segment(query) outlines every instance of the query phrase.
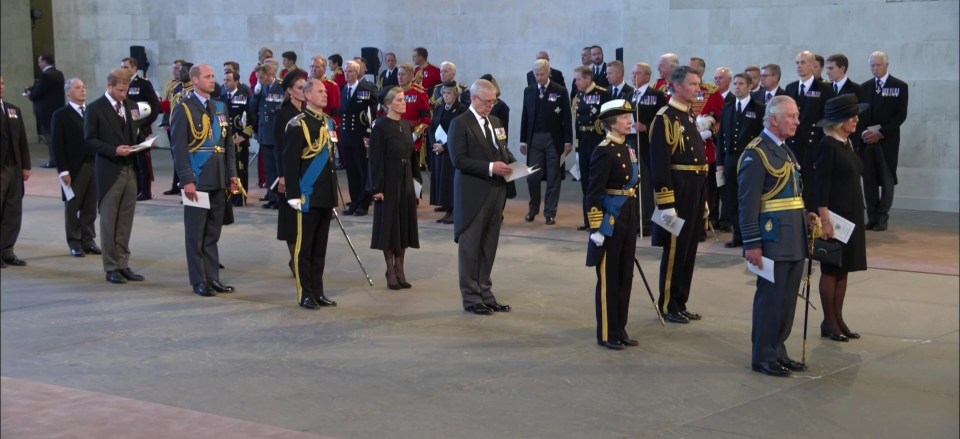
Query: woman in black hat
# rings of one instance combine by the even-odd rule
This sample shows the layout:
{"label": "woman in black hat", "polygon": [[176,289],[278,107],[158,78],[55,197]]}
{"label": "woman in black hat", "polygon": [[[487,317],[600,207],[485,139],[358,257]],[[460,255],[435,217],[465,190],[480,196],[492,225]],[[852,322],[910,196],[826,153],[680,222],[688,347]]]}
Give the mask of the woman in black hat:
{"label": "woman in black hat", "polygon": [[860,335],[850,330],[843,319],[842,312],[849,272],[867,270],[864,225],[864,202],[861,185],[862,164],[848,137],[857,131],[858,115],[866,108],[867,104],[858,104],[855,95],[845,94],[828,100],[825,105],[824,116],[816,125],[823,127],[825,135],[820,142],[814,168],[815,174],[815,199],[825,238],[833,239],[836,234],[831,216],[836,214],[854,223],[855,227],[848,241],[842,248],[842,263],[839,267],[821,262],[820,294],[824,317],[821,327],[821,336],[836,341],[846,342],[851,338],[860,338]]}
{"label": "woman in black hat", "polygon": [[410,122],[401,118],[408,108],[402,87],[396,86],[381,90],[380,101],[387,109],[387,115],[378,119],[373,127],[369,143],[369,166],[367,191],[372,194],[375,206],[371,244],[371,248],[383,251],[387,268],[386,276],[389,289],[412,288],[405,276],[404,267],[405,250],[410,247],[419,248],[417,216],[417,196],[414,190],[413,180],[421,181],[420,167],[410,162],[415,148]]}
{"label": "woman in black hat", "polygon": [[[285,76],[282,82],[282,86],[287,95],[277,113],[276,134],[276,143],[274,151],[277,157],[277,163],[280,163],[278,176],[279,180],[277,187],[277,193],[285,194],[286,190],[284,171],[284,140],[286,128],[290,120],[302,113],[304,102],[303,86],[306,78],[306,73],[299,69],[291,72]],[[294,254],[297,238],[297,212],[286,203],[279,203],[277,223],[277,240],[286,241],[291,258],[288,265],[293,273]]]}
{"label": "woman in black hat", "polygon": [[455,168],[448,152],[446,139],[441,142],[436,137],[437,129],[442,128],[444,132],[448,132],[451,120],[469,110],[459,99],[460,89],[456,82],[448,82],[440,85],[442,100],[437,106],[428,133],[434,160],[431,170],[430,181],[430,203],[440,207],[446,213],[443,217],[436,221],[444,224],[453,224],[453,179]]}
{"label": "woman in black hat", "polygon": [[627,146],[626,139],[633,125],[633,109],[628,101],[618,99],[603,103],[598,118],[607,135],[592,152],[590,160],[590,173],[586,198],[590,234],[586,265],[596,267],[597,279],[596,293],[597,341],[600,346],[614,350],[622,350],[624,346],[637,346],[639,342],[628,337],[625,328],[631,292],[639,215],[637,192],[639,180],[637,158],[633,149]]}

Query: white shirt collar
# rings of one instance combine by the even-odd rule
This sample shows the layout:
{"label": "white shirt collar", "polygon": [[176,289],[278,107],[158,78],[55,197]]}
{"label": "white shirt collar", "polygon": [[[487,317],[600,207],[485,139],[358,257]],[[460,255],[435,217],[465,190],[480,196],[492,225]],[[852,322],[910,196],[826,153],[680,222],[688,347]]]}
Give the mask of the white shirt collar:
{"label": "white shirt collar", "polygon": [[645,94],[646,91],[649,86],[649,82],[639,87],[635,90],[639,91],[640,96],[641,95]]}
{"label": "white shirt collar", "polygon": [[110,95],[109,91],[107,92],[105,92],[105,97],[106,96],[111,105],[111,107],[115,108],[118,101],[117,101]]}
{"label": "white shirt collar", "polygon": [[738,100],[741,106],[741,108],[746,108],[749,103],[750,103],[751,99],[749,92],[744,98]]}
{"label": "white shirt collar", "polygon": [[479,114],[476,110],[472,104],[469,108],[472,113],[473,113],[481,127],[481,129],[483,128],[484,120],[485,118]]}
{"label": "white shirt collar", "polygon": [[54,67],[53,65],[49,65],[43,69],[42,68],[42,72],[44,72]]}
{"label": "white shirt collar", "polygon": [[767,134],[767,136],[771,138],[776,144],[781,145],[785,142],[784,141],[774,134],[767,128],[764,128],[763,132]]}
{"label": "white shirt collar", "polygon": [[[880,79],[882,83],[882,84],[886,85],[889,79],[889,72],[882,77]],[[875,76],[874,82],[876,82],[876,78]]]}
{"label": "white shirt collar", "polygon": [[82,113],[79,106],[84,105],[85,107],[85,103],[79,105],[73,102],[68,100],[68,104],[75,110],[79,113]]}
{"label": "white shirt collar", "polygon": [[[810,90],[813,83],[815,79],[815,76],[811,75],[809,79],[805,80],[801,79],[800,82],[800,86],[801,84],[804,88],[804,92],[806,92]],[[799,85],[798,87],[798,93],[799,91]]]}
{"label": "white shirt collar", "polygon": [[845,76],[839,80],[835,82],[837,90],[842,89],[848,79],[847,76]]}
{"label": "white shirt collar", "polygon": [[356,88],[360,81],[358,80],[352,83],[348,83],[347,86],[349,87]]}

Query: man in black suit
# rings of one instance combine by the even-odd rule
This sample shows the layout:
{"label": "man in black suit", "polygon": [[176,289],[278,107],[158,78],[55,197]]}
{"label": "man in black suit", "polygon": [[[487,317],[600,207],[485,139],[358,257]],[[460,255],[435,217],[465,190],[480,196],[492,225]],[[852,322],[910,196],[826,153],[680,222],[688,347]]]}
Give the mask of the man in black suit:
{"label": "man in black suit", "polygon": [[761,91],[761,79],[760,81],[761,70],[759,66],[752,64],[745,67],[744,73],[746,73],[750,76],[753,87],[750,91],[751,94]]}
{"label": "man in black suit", "polygon": [[20,108],[3,101],[5,87],[3,77],[0,75],[0,267],[5,268],[9,265],[23,266],[27,263],[16,256],[13,249],[20,231],[22,216],[22,201],[24,193],[24,182],[29,179],[31,166],[25,126]]}
{"label": "man in black suit", "polygon": [[860,102],[863,97],[863,89],[861,85],[851,80],[847,76],[847,72],[849,65],[849,60],[844,54],[834,54],[826,59],[826,71],[829,79],[835,96],[839,96],[845,94],[854,94]]}
{"label": "man in black suit", "polygon": [[752,99],[765,104],[771,99],[776,96],[786,93],[779,85],[781,78],[781,67],[777,64],[767,64],[761,68],[759,77],[760,87],[759,91],[752,92]]}
{"label": "man in black suit", "polygon": [[606,78],[609,85],[608,89],[611,100],[616,99],[627,99],[631,97],[635,89],[625,81],[624,66],[622,62],[617,60],[607,63]]}
{"label": "man in black suit", "polygon": [[359,64],[354,61],[347,61],[343,68],[347,83],[342,89],[340,111],[342,118],[340,129],[342,149],[346,155],[345,160],[350,198],[350,207],[342,213],[346,215],[355,214],[359,216],[365,215],[368,211],[372,195],[366,191],[368,168],[367,145],[371,131],[371,121],[375,120],[378,102],[378,91],[373,84],[359,76]]}
{"label": "man in black suit", "polygon": [[74,196],[68,200],[64,194],[66,239],[72,256],[83,257],[87,254],[102,254],[96,243],[95,221],[97,217],[97,202],[94,175],[94,153],[83,145],[85,103],[87,96],[85,85],[79,78],[71,78],[66,83],[68,104],[53,113],[50,140],[54,148],[60,178],[72,191]]}
{"label": "man in black suit", "polygon": [[[128,72],[132,78],[127,97],[135,102],[145,102],[151,107],[150,115],[144,118],[140,123],[140,132],[136,142],[141,142],[152,134],[152,125],[162,112],[159,99],[150,81],[138,75],[138,61],[130,56],[122,59],[120,67]],[[152,191],[153,171],[150,151],[146,150],[136,156],[136,164],[138,172],[137,191],[138,189],[137,201],[143,201],[152,199]]]}
{"label": "man in black suit", "polygon": [[606,88],[610,85],[607,76],[607,67],[604,61],[604,56],[602,48],[598,45],[590,46],[590,56],[592,63],[592,68],[594,72],[594,82],[600,86]]}
{"label": "man in black suit", "polygon": [[[565,89],[565,80],[561,71],[550,66],[550,73],[549,78],[550,82],[558,84]],[[527,72],[527,86],[531,86],[538,83],[535,78],[533,70]],[[539,60],[544,60],[549,62],[550,60],[548,53],[544,51],[538,51],[536,59]]]}
{"label": "man in black suit", "polygon": [[893,203],[894,187],[897,182],[897,170],[900,141],[900,126],[906,121],[908,105],[908,88],[907,83],[888,74],[888,57],[886,53],[878,51],[871,54],[869,60],[871,72],[874,77],[862,84],[863,93],[862,101],[871,105],[861,116],[859,125],[864,146],[860,153],[864,166],[864,188],[868,217],[868,222],[864,227],[877,231],[885,231],[888,226],[889,211]]}
{"label": "man in black suit", "polygon": [[216,84],[215,72],[209,64],[197,64],[190,69],[190,77],[195,90],[172,110],[171,125],[171,145],[175,167],[185,197],[192,201],[198,201],[198,190],[207,193],[209,197],[209,209],[184,205],[184,223],[186,258],[190,282],[194,293],[206,297],[214,296],[218,293],[229,293],[234,291],[233,287],[221,283],[219,279],[219,258],[218,243],[221,233],[227,195],[225,190],[227,180],[231,192],[238,189],[238,180],[234,164],[236,160],[228,112],[225,103],[211,98]]}
{"label": "man in black suit", "polygon": [[635,111],[634,133],[627,137],[628,143],[636,149],[640,175],[640,202],[641,214],[640,218],[641,228],[641,236],[649,236],[652,231],[653,224],[651,219],[654,208],[654,196],[650,166],[650,140],[648,134],[648,129],[659,109],[667,104],[667,99],[664,93],[654,88],[650,81],[652,77],[652,68],[648,63],[636,63],[632,71],[632,79],[635,88],[632,95],[628,97]]}
{"label": "man in black suit", "polygon": [[566,170],[560,160],[560,155],[568,155],[572,150],[572,132],[571,109],[564,85],[549,80],[552,70],[547,60],[539,59],[534,63],[533,71],[536,83],[525,88],[524,93],[520,137],[520,152],[527,156],[527,167],[539,167],[539,171],[527,177],[527,182],[530,195],[528,213],[524,220],[531,223],[540,209],[541,191],[541,182],[546,175],[547,184],[543,210],[547,226],[555,224],[561,181],[560,173]]}
{"label": "man in black suit", "polygon": [[[581,66],[592,66],[591,51],[590,46],[582,48],[581,55]],[[576,84],[576,80],[574,79],[571,84],[570,99],[572,101],[579,91]]]}
{"label": "man in black suit", "polygon": [[807,203],[808,211],[815,211],[816,207],[813,202],[815,188],[813,166],[816,155],[815,149],[823,135],[823,129],[815,125],[821,119],[826,101],[833,97],[833,92],[829,85],[824,84],[814,74],[815,55],[809,51],[803,51],[798,54],[795,61],[797,73],[800,79],[787,85],[784,93],[794,99],[800,111],[800,125],[795,135],[786,141],[796,157],[801,159],[801,175],[803,183],[803,198]]}
{"label": "man in black suit", "polygon": [[398,72],[396,55],[392,52],[388,52],[385,56],[386,69],[379,73],[377,84],[378,89],[382,89],[385,87],[391,87],[399,84],[398,77]]}
{"label": "man in black suit", "polygon": [[765,105],[751,97],[752,79],[746,72],[734,75],[731,95],[734,100],[724,105],[720,123],[720,132],[717,138],[717,172],[724,176],[723,199],[724,216],[730,220],[733,234],[732,240],[724,244],[727,249],[742,246],[743,242],[739,222],[739,209],[737,171],[737,164],[743,151],[749,143],[759,135],[763,128],[763,120]]}
{"label": "man in black suit", "polygon": [[87,106],[84,122],[84,132],[85,146],[96,154],[95,165],[95,175],[101,220],[100,229],[103,264],[107,282],[123,284],[129,281],[141,281],[145,278],[129,269],[130,250],[129,246],[137,195],[136,188],[137,174],[133,149],[139,125],[133,114],[139,113],[137,104],[126,98],[131,76],[124,69],[114,69],[108,73],[106,94]]}
{"label": "man in black suit", "polygon": [[479,79],[470,87],[471,101],[470,111],[451,120],[448,142],[451,158],[456,169],[454,179],[454,239],[458,244],[458,260],[459,282],[463,306],[466,311],[481,315],[511,311],[509,305],[499,303],[492,292],[492,281],[490,277],[496,254],[506,198],[507,185],[505,177],[513,172],[509,164],[517,161],[507,148],[507,134],[500,120],[489,115],[497,100],[497,90],[495,85],[485,80]]}
{"label": "man in black suit", "polygon": [[[41,54],[38,59],[38,63],[41,73],[33,87],[29,89],[27,96],[34,104],[34,113],[42,136],[49,137],[52,113],[65,105],[64,91],[65,82],[63,74],[55,68],[54,56],[50,54]],[[40,165],[44,168],[56,168],[55,156],[52,145],[48,142],[49,161]]]}
{"label": "man in black suit", "polygon": [[[765,127],[761,135],[749,143],[738,166],[738,195],[741,205],[739,220],[743,234],[744,256],[751,264],[763,268],[763,256],[773,261],[774,283],[758,276],[753,306],[752,329],[752,370],[771,376],[788,377],[792,372],[806,370],[806,364],[789,359],[785,343],[792,328],[807,249],[806,226],[816,215],[812,213],[806,215],[795,189],[798,185],[795,172],[797,158],[784,145],[784,139],[791,137],[797,131],[799,110],[789,97],[776,97],[769,102],[763,119]],[[778,175],[785,167],[788,172]]]}

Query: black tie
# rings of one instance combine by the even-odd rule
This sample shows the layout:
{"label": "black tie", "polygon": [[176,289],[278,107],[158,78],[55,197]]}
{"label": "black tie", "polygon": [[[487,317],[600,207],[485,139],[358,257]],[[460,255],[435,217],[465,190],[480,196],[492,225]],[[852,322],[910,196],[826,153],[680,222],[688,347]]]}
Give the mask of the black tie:
{"label": "black tie", "polygon": [[765,103],[768,103],[772,97],[772,94],[769,92],[767,92],[765,98]]}
{"label": "black tie", "polygon": [[835,94],[835,95],[839,95],[839,87],[837,83],[834,83],[833,86]]}
{"label": "black tie", "polygon": [[[486,118],[484,118],[484,132],[487,139],[492,141],[493,145],[497,145],[497,142],[494,136],[490,126],[489,120]],[[498,153],[499,155],[499,147],[496,147]]]}
{"label": "black tie", "polygon": [[348,98],[352,98],[353,88],[352,86],[348,86],[347,95]]}
{"label": "black tie", "polygon": [[615,87],[617,86],[613,87],[613,92],[612,96],[615,98],[618,98],[619,96],[619,87]]}
{"label": "black tie", "polygon": [[79,106],[80,112],[82,117],[85,117],[85,105],[81,105]]}
{"label": "black tie", "polygon": [[739,116],[742,112],[742,109],[741,102],[739,101],[737,101],[737,110],[736,110]]}
{"label": "black tie", "polygon": [[544,95],[545,91],[545,87],[542,85],[540,85],[539,88],[539,96],[541,99]]}
{"label": "black tie", "polygon": [[115,103],[115,109],[116,113],[120,118],[124,119],[126,117],[125,116],[121,109],[123,105],[119,101]]}
{"label": "black tie", "polygon": [[800,83],[799,93],[799,97],[801,97],[805,96],[805,84]]}
{"label": "black tie", "polygon": [[877,77],[876,82],[876,94],[879,95],[880,95],[882,91],[882,87],[883,83],[881,79]]}

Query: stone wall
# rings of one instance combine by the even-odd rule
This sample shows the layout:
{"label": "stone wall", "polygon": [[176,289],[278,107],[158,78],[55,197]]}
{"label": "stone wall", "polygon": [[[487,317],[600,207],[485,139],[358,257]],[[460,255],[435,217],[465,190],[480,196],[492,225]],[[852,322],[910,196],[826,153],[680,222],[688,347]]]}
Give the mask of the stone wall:
{"label": "stone wall", "polygon": [[[868,55],[876,49],[888,52],[891,62],[890,72],[910,84],[909,117],[904,127],[895,207],[958,212],[957,184],[960,179],[960,126],[958,122],[958,55],[960,51],[957,1],[863,0],[807,0],[802,8],[787,0],[728,0],[709,2],[694,0],[597,0],[589,2],[560,0],[546,4],[513,1],[411,0],[400,2],[384,0],[346,2],[215,0],[194,3],[183,0],[60,0],[54,2],[58,65],[69,75],[85,79],[93,94],[102,92],[107,71],[128,55],[130,45],[145,45],[151,66],[148,76],[159,88],[170,79],[169,63],[178,58],[213,64],[219,73],[221,63],[229,59],[239,61],[245,79],[256,62],[257,48],[268,45],[278,55],[285,50],[297,51],[305,68],[311,55],[339,53],[346,58],[359,55],[361,47],[370,46],[397,53],[399,60],[408,61],[414,46],[428,47],[433,65],[449,59],[459,65],[458,79],[464,83],[487,72],[496,76],[503,90],[502,99],[512,107],[512,125],[518,127],[525,76],[538,50],[548,50],[554,67],[561,69],[569,84],[582,46],[598,44],[605,48],[607,60],[613,60],[616,47],[623,47],[627,65],[643,60],[654,65],[660,53],[677,52],[684,61],[692,55],[707,59],[709,76],[721,64],[739,72],[748,64],[778,63],[784,68],[783,85],[794,80],[793,59],[799,51],[808,49],[820,54],[845,53],[851,60],[850,77],[860,83],[869,78]],[[23,41],[8,40],[7,12],[25,1],[4,2],[3,70],[22,61],[6,49]],[[511,145],[516,152],[518,135],[512,134]]]}

